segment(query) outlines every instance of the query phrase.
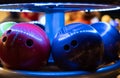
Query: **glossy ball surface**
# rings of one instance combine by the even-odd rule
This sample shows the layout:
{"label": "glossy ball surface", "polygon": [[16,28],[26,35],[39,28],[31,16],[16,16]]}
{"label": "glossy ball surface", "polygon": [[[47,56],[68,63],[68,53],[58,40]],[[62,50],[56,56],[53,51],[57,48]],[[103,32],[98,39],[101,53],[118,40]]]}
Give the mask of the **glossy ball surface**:
{"label": "glossy ball surface", "polygon": [[92,71],[96,70],[96,69],[100,63],[102,59],[100,58],[102,58],[103,50],[103,45],[102,40],[100,36],[95,29],[88,25],[79,23],[72,23],[74,24],[70,24],[62,28],[56,35],[53,41],[52,48],[52,54],[55,62],[61,69],[66,70],[85,70]]}
{"label": "glossy ball surface", "polygon": [[34,24],[24,23],[17,23],[19,24],[15,24],[13,27],[12,26],[10,30],[6,31],[7,32],[3,35],[1,40],[0,41],[0,58],[2,59],[2,63],[4,67],[12,69],[30,70],[38,70],[42,68],[42,66],[44,66],[47,62],[50,52],[50,45],[49,40],[46,34],[40,27],[34,26]]}
{"label": "glossy ball surface", "polygon": [[37,21],[32,21],[28,23],[34,24],[39,27],[43,29],[44,30],[45,30],[45,26],[40,23]]}
{"label": "glossy ball surface", "polygon": [[102,38],[104,45],[104,53],[103,62],[105,63],[109,63],[119,59],[120,44],[120,34],[116,28],[112,26],[107,23],[103,22],[97,22],[99,23],[95,23],[91,25],[93,27],[98,31]]}

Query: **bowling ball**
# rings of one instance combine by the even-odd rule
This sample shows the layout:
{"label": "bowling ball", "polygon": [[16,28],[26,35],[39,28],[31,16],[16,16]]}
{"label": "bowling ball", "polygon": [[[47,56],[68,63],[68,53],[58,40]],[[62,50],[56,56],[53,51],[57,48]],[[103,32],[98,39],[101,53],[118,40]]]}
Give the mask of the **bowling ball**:
{"label": "bowling ball", "polygon": [[16,24],[9,30],[4,33],[0,41],[0,56],[2,63],[5,68],[13,69],[26,70],[40,70],[47,62],[50,52],[50,43],[48,38],[45,32],[39,27],[34,25],[35,24],[25,23],[20,23]]}
{"label": "bowling ball", "polygon": [[60,30],[55,36],[53,40],[52,47],[52,55],[55,62],[57,66],[63,70],[82,70],[91,71],[95,71],[100,63],[101,63],[103,52],[103,45],[102,40],[100,36],[95,29],[90,26],[86,24],[78,23],[74,23],[67,25]]}
{"label": "bowling ball", "polygon": [[98,31],[102,38],[104,45],[104,50],[103,63],[109,63],[119,59],[120,44],[120,35],[117,29],[109,24],[104,22],[97,22],[99,23],[95,23],[91,25],[93,27]]}
{"label": "bowling ball", "polygon": [[38,26],[44,30],[45,30],[45,27],[37,21],[31,21],[28,23],[34,24]]}
{"label": "bowling ball", "polygon": [[0,37],[2,37],[2,34],[9,29],[15,24],[17,23],[15,22],[11,22],[7,21],[9,22],[4,22],[0,24]]}

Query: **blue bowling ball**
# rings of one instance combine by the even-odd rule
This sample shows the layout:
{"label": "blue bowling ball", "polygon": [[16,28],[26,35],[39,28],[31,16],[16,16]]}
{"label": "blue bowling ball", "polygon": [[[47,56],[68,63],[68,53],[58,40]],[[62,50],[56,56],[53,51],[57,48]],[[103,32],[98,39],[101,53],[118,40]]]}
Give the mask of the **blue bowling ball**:
{"label": "blue bowling ball", "polygon": [[98,66],[101,62],[103,54],[103,45],[102,40],[100,36],[94,28],[86,24],[78,23],[72,23],[74,24],[70,24],[62,28],[55,36],[53,40],[52,47],[52,55],[56,65],[63,70],[79,70],[94,71],[96,70]]}
{"label": "blue bowling ball", "polygon": [[103,63],[107,63],[114,62],[114,61],[119,59],[120,44],[120,34],[118,30],[114,27],[107,23],[103,22],[97,22],[99,23],[95,23],[91,25],[93,27],[98,31],[102,38],[104,45],[104,50]]}

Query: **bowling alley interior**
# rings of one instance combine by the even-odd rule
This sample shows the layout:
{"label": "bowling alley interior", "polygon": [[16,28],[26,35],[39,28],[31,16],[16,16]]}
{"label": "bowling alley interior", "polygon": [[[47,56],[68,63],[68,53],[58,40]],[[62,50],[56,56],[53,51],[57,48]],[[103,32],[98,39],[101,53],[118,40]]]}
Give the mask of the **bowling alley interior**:
{"label": "bowling alley interior", "polygon": [[[43,3],[32,3],[34,4],[26,3],[27,4],[21,3],[14,3],[10,5],[8,4],[4,5],[0,4],[0,78],[49,78],[47,77],[54,78],[120,78],[120,5],[99,5],[85,4],[85,5],[77,3],[72,3],[68,4],[64,3],[50,3],[52,4],[47,3],[41,4]],[[112,10],[111,7],[118,7]],[[18,9],[22,7],[22,10]]]}
{"label": "bowling alley interior", "polygon": [[[113,26],[119,31],[120,31],[120,14],[119,16],[120,11],[119,10],[115,11],[100,12],[96,11],[98,12],[87,12],[79,10],[80,11],[66,12],[65,11],[64,21],[65,25],[73,23],[78,22],[86,24],[92,24],[98,22],[104,22],[108,23]],[[8,21],[20,22],[31,22],[31,21],[40,23],[41,24],[45,25],[45,13],[43,12],[36,12],[38,13],[32,12],[20,12],[22,13],[16,12],[8,12],[0,11],[0,23]],[[21,21],[20,20],[21,18]]]}

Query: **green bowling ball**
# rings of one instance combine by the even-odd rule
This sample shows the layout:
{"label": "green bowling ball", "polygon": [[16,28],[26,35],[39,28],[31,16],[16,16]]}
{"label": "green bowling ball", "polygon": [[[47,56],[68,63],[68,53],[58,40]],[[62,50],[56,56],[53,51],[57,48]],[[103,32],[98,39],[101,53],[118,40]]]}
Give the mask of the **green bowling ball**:
{"label": "green bowling ball", "polygon": [[9,29],[15,24],[17,23],[15,22],[10,22],[12,21],[8,22],[4,22],[0,24],[0,38],[4,32]]}

